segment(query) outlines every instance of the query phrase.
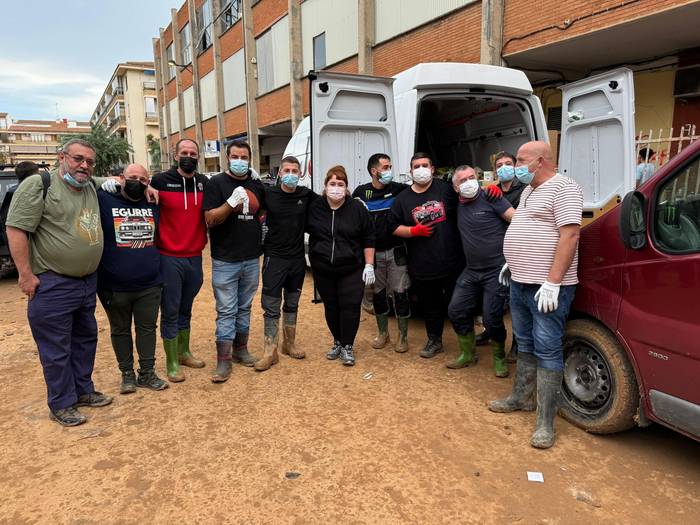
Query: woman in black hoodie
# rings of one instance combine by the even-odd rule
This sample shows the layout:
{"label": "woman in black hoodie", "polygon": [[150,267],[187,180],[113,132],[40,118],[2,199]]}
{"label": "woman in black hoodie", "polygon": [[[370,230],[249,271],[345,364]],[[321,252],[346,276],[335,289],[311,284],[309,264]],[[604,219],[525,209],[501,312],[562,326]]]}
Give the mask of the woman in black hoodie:
{"label": "woman in black hoodie", "polygon": [[323,196],[310,204],[307,229],[310,235],[309,246],[309,257],[315,284],[324,304],[326,321],[334,339],[333,346],[326,358],[333,360],[339,357],[344,365],[351,366],[355,363],[353,345],[359,325],[361,303],[365,286],[374,283],[374,254],[375,232],[369,213],[363,203],[350,197],[347,174],[343,166],[335,166],[329,170],[325,178]]}

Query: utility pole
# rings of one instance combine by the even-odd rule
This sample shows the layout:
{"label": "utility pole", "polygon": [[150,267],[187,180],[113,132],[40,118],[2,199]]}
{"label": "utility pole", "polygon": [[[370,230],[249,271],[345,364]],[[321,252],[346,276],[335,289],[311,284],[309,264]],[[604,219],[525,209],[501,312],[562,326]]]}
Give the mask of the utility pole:
{"label": "utility pole", "polygon": [[303,74],[303,54],[301,34],[301,8],[299,4],[299,0],[289,0],[288,5],[289,26],[290,74],[291,123],[291,130],[293,135],[303,118],[302,82]]}
{"label": "utility pole", "polygon": [[482,31],[481,29],[480,62],[483,64],[495,65],[500,66],[504,65],[501,57],[502,53],[503,37],[504,7],[505,0],[482,0]]}
{"label": "utility pole", "polygon": [[246,101],[248,136],[248,142],[252,149],[252,154],[251,165],[258,172],[260,167],[259,141],[256,100],[258,87],[256,44],[253,25],[252,4],[252,0],[242,0],[243,12],[243,20],[244,46],[246,85]]}

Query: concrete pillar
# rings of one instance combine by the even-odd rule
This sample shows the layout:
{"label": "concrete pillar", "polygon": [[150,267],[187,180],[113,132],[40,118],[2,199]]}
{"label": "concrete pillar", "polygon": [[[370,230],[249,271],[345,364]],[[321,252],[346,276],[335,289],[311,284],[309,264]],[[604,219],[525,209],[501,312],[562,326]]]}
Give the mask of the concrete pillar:
{"label": "concrete pillar", "polygon": [[290,73],[291,125],[292,134],[294,133],[303,118],[302,79],[304,74],[303,69],[303,56],[302,39],[301,16],[301,7],[298,0],[289,0],[288,5],[289,27]]}
{"label": "concrete pillar", "polygon": [[169,83],[166,81],[168,68],[167,61],[167,56],[164,35],[164,29],[161,27],[159,31],[160,53],[162,67],[161,74],[161,79],[163,90],[163,98],[166,130],[166,148],[168,163],[167,169],[174,163],[173,152],[170,146],[170,133],[172,118],[169,101],[167,99],[167,94],[166,85]]}
{"label": "concrete pillar", "polygon": [[482,24],[480,54],[480,63],[501,66],[505,64],[501,57],[502,53],[503,37],[504,6],[505,0],[482,0]]}
{"label": "concrete pillar", "polygon": [[376,36],[375,29],[375,0],[358,0],[358,73],[370,75],[373,73],[373,48]]}
{"label": "concrete pillar", "polygon": [[[184,122],[184,104],[182,90],[181,68],[176,67],[176,88],[177,96],[178,118],[178,128],[179,138],[183,138]],[[179,36],[179,29],[177,23],[177,9],[172,8],[171,11],[173,42],[175,53],[175,61],[180,64],[182,60],[182,53],[181,44]]]}
{"label": "concrete pillar", "polygon": [[[220,19],[214,23],[213,51],[214,55],[214,68],[216,91],[216,99],[217,139],[220,144],[219,169],[222,171],[226,170],[228,164],[224,144],[224,140],[226,136],[224,116],[225,105],[224,92],[223,73],[221,55],[221,45],[220,41],[221,31]],[[212,0],[212,6],[215,18],[221,11],[222,0]]]}
{"label": "concrete pillar", "polygon": [[188,0],[189,26],[191,34],[190,43],[192,62],[194,106],[195,120],[195,135],[197,143],[202,153],[199,158],[198,167],[198,171],[205,171],[204,142],[202,127],[201,98],[200,91],[200,78],[198,66],[198,57],[196,49],[198,42],[195,42],[195,38],[201,34],[204,28],[197,27],[196,20],[196,16],[194,0]]}
{"label": "concrete pillar", "polygon": [[[158,106],[159,138],[160,149],[161,153],[159,163],[161,169],[167,169],[167,161],[163,160],[168,158],[169,149],[167,143],[168,129],[169,127],[164,116],[165,112],[165,108],[164,104],[165,96],[163,77],[161,42],[159,38],[152,38],[156,82],[157,100]],[[166,139],[162,138],[165,133]]]}
{"label": "concrete pillar", "polygon": [[254,36],[252,6],[252,0],[242,0],[243,14],[244,51],[245,63],[246,85],[246,99],[248,143],[251,145],[252,151],[251,165],[257,171],[259,171],[260,165],[260,149],[258,127],[256,99],[258,90],[257,77],[257,65],[256,42]]}

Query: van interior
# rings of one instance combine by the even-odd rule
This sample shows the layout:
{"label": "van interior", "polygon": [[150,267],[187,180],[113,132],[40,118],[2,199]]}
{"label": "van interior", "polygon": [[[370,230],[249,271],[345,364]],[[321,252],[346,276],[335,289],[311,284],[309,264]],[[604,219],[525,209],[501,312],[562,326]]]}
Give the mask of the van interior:
{"label": "van interior", "polygon": [[535,135],[530,105],[526,100],[503,96],[492,96],[485,94],[460,94],[448,95],[428,95],[422,98],[419,104],[415,151],[423,151],[430,154],[436,167],[441,175],[450,175],[455,167],[464,164],[486,171],[493,171],[492,158],[498,152],[505,151],[515,155],[520,145],[534,139]]}

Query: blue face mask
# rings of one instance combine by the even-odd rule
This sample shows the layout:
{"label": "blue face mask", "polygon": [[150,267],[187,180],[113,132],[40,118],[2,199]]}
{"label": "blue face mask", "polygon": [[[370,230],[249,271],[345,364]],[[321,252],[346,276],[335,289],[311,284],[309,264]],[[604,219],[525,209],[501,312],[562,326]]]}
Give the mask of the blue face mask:
{"label": "blue face mask", "polygon": [[67,183],[73,187],[80,189],[85,187],[89,183],[89,179],[83,182],[80,182],[75,179],[72,175],[68,173],[64,173],[63,178]]}
{"label": "blue face mask", "polygon": [[231,159],[230,162],[230,170],[234,175],[241,176],[245,175],[248,171],[249,165],[248,161],[241,159]]}
{"label": "blue face mask", "polygon": [[507,165],[503,165],[497,169],[497,174],[499,181],[507,182],[513,180],[515,174],[515,170],[513,166]]}
{"label": "blue face mask", "polygon": [[297,187],[299,180],[299,176],[295,174],[291,173],[286,173],[282,175],[281,180],[282,184],[290,188],[294,189]]}
{"label": "blue face mask", "polygon": [[525,184],[530,184],[534,177],[535,173],[529,171],[527,164],[523,166],[515,166],[514,171],[515,177],[521,182]]}
{"label": "blue face mask", "polygon": [[393,179],[393,174],[391,170],[386,170],[388,171],[381,172],[379,177],[378,179],[381,184],[386,185],[390,183]]}

